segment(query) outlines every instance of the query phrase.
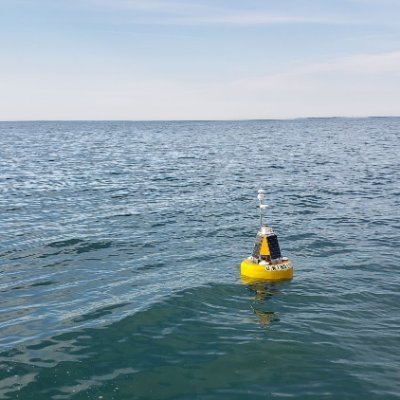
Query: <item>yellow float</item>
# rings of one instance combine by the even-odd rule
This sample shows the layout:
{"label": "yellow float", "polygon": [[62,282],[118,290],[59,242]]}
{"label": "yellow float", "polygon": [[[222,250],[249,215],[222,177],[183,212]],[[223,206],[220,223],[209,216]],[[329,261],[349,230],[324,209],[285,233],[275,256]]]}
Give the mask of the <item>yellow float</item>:
{"label": "yellow float", "polygon": [[282,257],[278,239],[272,228],[267,226],[263,225],[263,213],[267,206],[263,202],[265,195],[265,190],[259,190],[257,198],[259,202],[260,212],[260,229],[257,233],[252,255],[241,262],[241,275],[247,278],[265,280],[281,280],[292,279],[293,275],[293,267],[291,261],[286,257]]}

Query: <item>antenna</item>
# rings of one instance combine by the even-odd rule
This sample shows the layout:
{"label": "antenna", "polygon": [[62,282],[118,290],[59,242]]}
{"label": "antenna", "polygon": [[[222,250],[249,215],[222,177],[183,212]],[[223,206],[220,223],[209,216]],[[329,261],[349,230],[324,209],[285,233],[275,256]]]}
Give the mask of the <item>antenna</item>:
{"label": "antenna", "polygon": [[257,198],[259,202],[260,214],[260,226],[262,229],[263,225],[263,214],[264,210],[269,206],[265,204],[263,204],[263,201],[265,196],[265,192],[263,189],[259,189],[258,192]]}

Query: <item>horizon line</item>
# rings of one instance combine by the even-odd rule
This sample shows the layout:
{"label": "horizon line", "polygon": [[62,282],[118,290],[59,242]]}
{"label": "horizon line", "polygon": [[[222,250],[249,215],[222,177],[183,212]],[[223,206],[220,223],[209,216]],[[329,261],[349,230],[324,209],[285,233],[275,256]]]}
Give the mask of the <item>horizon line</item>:
{"label": "horizon line", "polygon": [[16,120],[18,119],[2,120],[0,118],[0,123],[27,122],[235,122],[258,121],[288,121],[312,119],[357,119],[390,118],[400,118],[400,115],[368,115],[366,116],[314,116],[298,117],[276,118],[248,118],[220,119],[25,119]]}

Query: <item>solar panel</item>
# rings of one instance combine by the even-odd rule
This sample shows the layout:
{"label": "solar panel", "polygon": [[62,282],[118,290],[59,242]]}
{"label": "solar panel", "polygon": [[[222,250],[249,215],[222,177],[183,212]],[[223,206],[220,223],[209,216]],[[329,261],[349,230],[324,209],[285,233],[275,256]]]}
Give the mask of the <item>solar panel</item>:
{"label": "solar panel", "polygon": [[279,245],[277,236],[275,234],[267,237],[268,244],[270,251],[271,258],[272,260],[276,259],[281,258],[281,253]]}

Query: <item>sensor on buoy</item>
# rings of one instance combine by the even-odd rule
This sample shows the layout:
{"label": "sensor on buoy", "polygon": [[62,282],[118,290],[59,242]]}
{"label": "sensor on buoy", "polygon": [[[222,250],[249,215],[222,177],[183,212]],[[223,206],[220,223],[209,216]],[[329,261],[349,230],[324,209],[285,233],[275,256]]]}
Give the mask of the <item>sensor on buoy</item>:
{"label": "sensor on buoy", "polygon": [[241,262],[241,274],[245,277],[254,279],[271,280],[284,280],[293,278],[293,267],[291,261],[286,257],[282,257],[278,239],[272,228],[263,224],[263,213],[268,206],[263,203],[265,196],[265,190],[259,189],[257,197],[259,202],[260,216],[260,229],[256,236],[252,255]]}

